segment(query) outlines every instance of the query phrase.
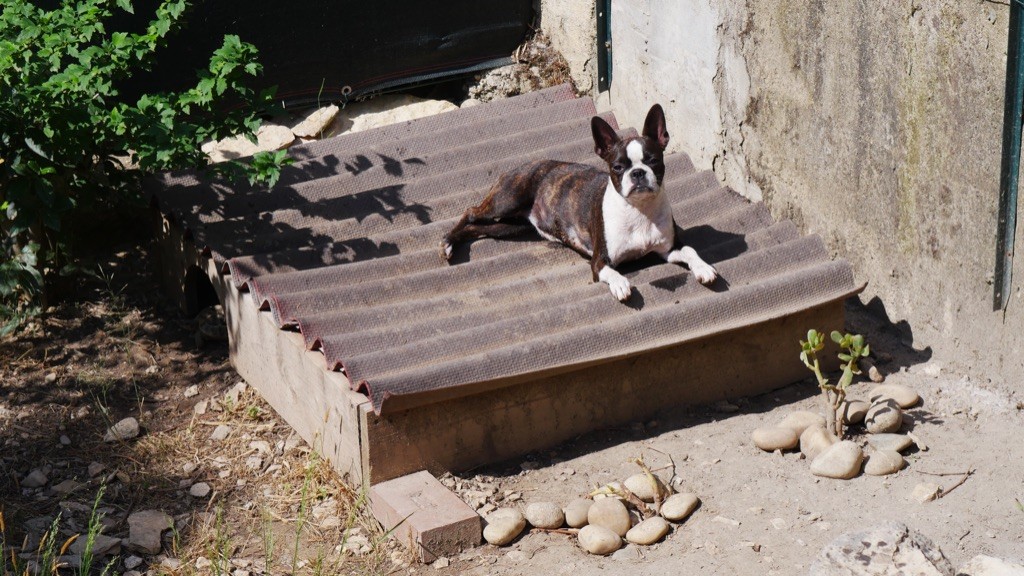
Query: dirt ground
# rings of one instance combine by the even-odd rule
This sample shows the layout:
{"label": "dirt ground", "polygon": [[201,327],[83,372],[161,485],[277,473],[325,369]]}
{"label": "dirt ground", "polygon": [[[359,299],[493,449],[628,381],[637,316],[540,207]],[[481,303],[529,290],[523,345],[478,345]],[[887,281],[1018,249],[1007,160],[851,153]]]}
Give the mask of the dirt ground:
{"label": "dirt ground", "polygon": [[[1022,397],[1009,383],[985,382],[945,368],[943,360],[908,345],[906,332],[858,304],[850,307],[848,328],[866,334],[890,383],[906,384],[921,393],[924,403],[910,410],[913,431],[929,448],[908,453],[908,467],[894,475],[841,481],[814,477],[798,453],[763,453],[749,442],[752,429],[777,422],[794,409],[820,410],[815,386],[808,380],[769,394],[714,405],[672,409],[652,421],[590,433],[553,450],[443,479],[473,503],[500,506],[550,500],[564,504],[609,481],[622,480],[640,470],[630,460],[640,456],[667,481],[674,461],[677,490],[695,492],[703,502],[693,515],[654,547],[628,546],[613,557],[589,556],[567,535],[528,532],[503,549],[484,545],[433,566],[413,565],[367,514],[363,494],[332,473],[236,375],[227,361],[227,345],[210,329],[216,318],[186,319],[158,294],[146,248],[132,246],[96,268],[103,271],[81,285],[74,299],[53,309],[21,335],[0,342],[0,459],[5,558],[13,551],[22,563],[37,557],[38,539],[59,513],[60,541],[85,530],[98,491],[106,535],[128,538],[127,516],[148,508],[167,512],[175,521],[175,529],[164,532],[162,553],[149,555],[130,550],[126,539],[119,554],[106,557],[113,573],[188,574],[362,574],[423,573],[482,575],[517,574],[803,574],[821,548],[840,533],[898,519],[932,539],[956,567],[977,554],[1024,560],[1024,461]],[[138,438],[104,443],[102,436],[111,423],[129,415],[138,418],[143,429]],[[938,500],[921,504],[910,497],[915,485],[925,482],[940,484],[948,493]],[[21,485],[32,470],[45,472],[47,483],[35,489]],[[855,383],[850,397],[866,397],[872,383]],[[209,495],[193,496],[189,490],[200,481],[210,485]],[[214,440],[214,430],[223,424],[230,429],[226,439]]]}

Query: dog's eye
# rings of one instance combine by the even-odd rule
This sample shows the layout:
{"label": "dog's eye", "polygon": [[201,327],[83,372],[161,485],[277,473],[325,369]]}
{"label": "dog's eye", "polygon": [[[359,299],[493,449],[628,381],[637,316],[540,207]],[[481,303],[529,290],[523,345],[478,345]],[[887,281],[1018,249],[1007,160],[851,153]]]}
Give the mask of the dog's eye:
{"label": "dog's eye", "polygon": [[624,170],[624,166],[620,164],[614,164],[612,167],[613,172],[617,174],[621,174]]}
{"label": "dog's eye", "polygon": [[643,160],[644,163],[650,166],[655,164],[658,163],[658,159],[656,157],[652,156],[645,156]]}

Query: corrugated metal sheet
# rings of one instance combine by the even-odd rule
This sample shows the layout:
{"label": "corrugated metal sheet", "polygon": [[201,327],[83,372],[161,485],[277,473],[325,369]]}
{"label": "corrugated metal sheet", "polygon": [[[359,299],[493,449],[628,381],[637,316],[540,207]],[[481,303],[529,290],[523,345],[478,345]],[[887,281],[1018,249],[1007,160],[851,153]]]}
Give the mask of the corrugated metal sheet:
{"label": "corrugated metal sheet", "polygon": [[504,241],[482,240],[460,248],[449,265],[438,256],[439,240],[468,206],[478,203],[500,173],[523,162],[543,158],[601,164],[594,154],[588,119],[596,112],[591,99],[576,99],[565,86],[502,101],[300,146],[292,152],[301,161],[289,168],[275,189],[202,182],[188,174],[165,174],[149,183],[160,209],[187,232],[237,286],[248,288],[284,329],[299,329],[309,349],[321,349],[330,367],[345,371],[353,385],[368,395],[377,411],[471,394],[481,390],[668,347],[777,318],[846,297],[857,291],[849,264],[831,260],[820,237],[800,235],[792,222],[774,222],[763,204],[753,204],[720,185],[712,173],[696,171],[684,153],[668,155],[665,185],[685,240],[718,268],[722,278],[709,288],[698,284],[687,269],[651,258],[624,267],[637,291],[626,306],[611,297],[605,285],[591,283],[588,263],[573,251],[535,237]]}

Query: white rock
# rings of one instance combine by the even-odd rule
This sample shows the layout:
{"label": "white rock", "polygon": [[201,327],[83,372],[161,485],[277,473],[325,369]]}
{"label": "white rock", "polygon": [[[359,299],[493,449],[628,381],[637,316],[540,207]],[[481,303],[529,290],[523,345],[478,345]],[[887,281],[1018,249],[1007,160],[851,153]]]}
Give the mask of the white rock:
{"label": "white rock", "polygon": [[203,144],[201,148],[209,157],[211,162],[217,163],[229,160],[252,156],[258,152],[281,150],[291,145],[296,138],[289,127],[269,123],[261,126],[256,132],[257,142],[253,144],[246,136],[238,136],[225,139],[218,142],[210,142]]}
{"label": "white rock", "polygon": [[872,404],[867,413],[865,419],[865,426],[868,432],[873,434],[886,433],[892,433],[898,431],[902,425],[903,421],[903,414],[896,401],[890,398],[882,397]]}
{"label": "white rock", "polygon": [[130,439],[138,436],[140,430],[138,421],[133,417],[127,417],[116,423],[108,429],[103,439],[106,442],[111,442]]}
{"label": "white rock", "polygon": [[194,497],[198,498],[202,498],[207,496],[211,492],[211,488],[208,483],[204,482],[199,482],[192,485],[189,489],[189,494]]}
{"label": "white rock", "polygon": [[124,564],[125,568],[129,570],[133,570],[138,567],[143,563],[143,559],[141,557],[134,555],[130,555],[124,559]]}
{"label": "white rock", "polygon": [[626,479],[623,483],[624,486],[644,502],[654,502],[656,495],[656,490],[661,490],[663,494],[667,492],[667,488],[662,480],[656,476],[653,476],[658,487],[656,488],[645,473],[638,473]]}
{"label": "white rock", "polygon": [[877,450],[869,455],[864,467],[864,472],[869,475],[878,476],[886,475],[894,473],[902,469],[905,464],[905,460],[898,452],[890,450]]}
{"label": "white rock", "polygon": [[341,130],[351,133],[396,123],[403,122],[426,116],[430,116],[459,108],[452,103],[442,100],[428,100],[409,95],[383,95],[367,101],[349,104],[337,117],[335,124],[341,123]]}
{"label": "white rock", "polygon": [[433,568],[441,569],[446,568],[450,566],[450,562],[449,558],[445,557],[440,557],[435,560],[432,564]]}
{"label": "white rock", "polygon": [[538,528],[551,529],[560,528],[563,524],[565,520],[564,512],[558,505],[552,502],[537,502],[529,504],[526,508],[525,513],[526,520],[533,526]]}
{"label": "white rock", "polygon": [[680,522],[686,519],[697,507],[700,501],[696,495],[691,493],[680,493],[668,497],[662,505],[660,513],[665,519],[675,522]]}
{"label": "white rock", "polygon": [[896,401],[900,408],[908,408],[914,406],[920,402],[920,397],[917,392],[908,386],[897,384],[885,384],[874,387],[871,391],[869,397],[872,403],[877,403],[880,398],[890,398]]}
{"label": "white rock", "polygon": [[292,128],[292,132],[296,137],[303,138],[322,138],[331,134],[326,130],[334,120],[340,110],[338,106],[331,104],[331,105],[317,109],[310,114],[298,124]]}
{"label": "white rock", "polygon": [[936,545],[926,537],[897,522],[889,522],[871,529],[843,534],[824,548],[810,568],[808,576],[893,575],[938,576],[954,576],[953,568]]}
{"label": "white rock", "polygon": [[568,526],[572,528],[580,528],[588,524],[588,518],[587,520],[589,510],[594,501],[589,499],[579,498],[571,502],[564,510],[565,519]]}
{"label": "white rock", "polygon": [[807,427],[815,425],[820,425],[823,429],[826,425],[826,421],[824,417],[816,413],[808,411],[796,411],[788,415],[779,423],[778,427],[792,428],[796,431],[797,435],[802,434]]}
{"label": "white rock", "polygon": [[491,544],[499,546],[504,546],[513,540],[522,532],[526,525],[526,520],[522,513],[512,508],[499,508],[485,518],[486,524],[483,530],[484,539]]}
{"label": "white rock", "polygon": [[799,442],[801,451],[808,460],[812,461],[822,452],[839,441],[834,435],[826,431],[824,427],[815,425],[807,428],[800,436]]}
{"label": "white rock", "polygon": [[1024,576],[1024,564],[1021,564],[985,555],[977,555],[971,559],[957,570],[957,576]]}
{"label": "white rock", "polygon": [[172,518],[164,512],[156,510],[143,510],[132,514],[128,517],[129,531],[128,548],[148,554],[158,554],[162,548],[161,535],[164,530],[168,530],[172,525]]}
{"label": "white rock", "polygon": [[611,530],[602,526],[590,524],[582,528],[578,535],[579,542],[582,548],[591,554],[602,555],[612,554],[622,546],[622,540],[620,536]]}
{"label": "white rock", "polygon": [[246,468],[253,470],[257,470],[261,468],[263,464],[262,458],[254,455],[247,458],[245,464]]}
{"label": "white rock", "polygon": [[922,503],[934,500],[937,498],[941,491],[941,487],[939,485],[932,483],[918,483],[912,491],[911,497],[915,500]]}
{"label": "white rock", "polygon": [[44,378],[44,383],[48,384],[52,384],[56,382],[57,378],[57,377],[56,373],[50,372],[52,373],[47,373]]}
{"label": "white rock", "polygon": [[633,527],[626,533],[625,538],[628,542],[640,545],[650,545],[660,540],[669,532],[670,528],[668,521],[659,516],[654,516],[643,521]]}
{"label": "white rock", "polygon": [[856,443],[847,440],[838,442],[826,449],[813,460],[810,467],[812,474],[819,476],[837,479],[850,479],[858,474],[863,460],[863,453],[860,447]]}
{"label": "white rock", "polygon": [[869,435],[867,439],[869,444],[874,448],[878,450],[886,450],[898,452],[905,450],[911,446],[913,442],[908,436],[900,434],[882,433]]}
{"label": "white rock", "polygon": [[843,417],[843,421],[848,424],[859,424],[863,422],[867,412],[870,407],[870,403],[860,400],[850,400],[843,402],[840,413]]}
{"label": "white rock", "polygon": [[610,530],[619,536],[624,536],[631,526],[631,522],[628,510],[620,500],[612,498],[608,498],[595,501],[588,511],[588,524],[604,527]]}
{"label": "white rock", "polygon": [[213,440],[218,441],[222,441],[226,439],[230,434],[232,430],[230,426],[223,424],[216,426],[210,437]]}
{"label": "white rock", "polygon": [[790,450],[797,447],[799,443],[800,435],[795,428],[787,427],[762,427],[754,430],[751,434],[751,439],[756,446],[765,451],[772,452],[776,450]]}
{"label": "white rock", "polygon": [[21,482],[21,486],[25,488],[37,488],[46,485],[48,481],[47,475],[41,469],[33,469]]}
{"label": "white rock", "polygon": [[199,385],[191,385],[184,390],[183,394],[184,398],[191,398],[199,394]]}

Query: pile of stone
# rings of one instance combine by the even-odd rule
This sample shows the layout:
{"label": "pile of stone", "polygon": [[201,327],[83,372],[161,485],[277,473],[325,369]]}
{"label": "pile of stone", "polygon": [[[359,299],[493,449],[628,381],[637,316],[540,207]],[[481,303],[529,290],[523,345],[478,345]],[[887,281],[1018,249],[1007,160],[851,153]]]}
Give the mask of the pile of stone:
{"label": "pile of stone", "polygon": [[[921,399],[917,392],[907,386],[896,384],[883,384],[871,389],[869,401],[849,400],[844,403],[842,414],[846,425],[863,425],[867,433],[861,443],[850,440],[840,440],[830,431],[826,430],[826,419],[817,413],[806,411],[793,412],[776,426],[758,428],[752,432],[751,439],[758,448],[769,452],[797,450],[810,462],[811,472],[818,476],[839,479],[850,479],[861,473],[878,476],[892,474],[902,469],[907,464],[902,453],[915,445],[923,451],[928,449],[912,432],[899,433],[904,424],[903,410],[917,405]],[[866,454],[863,444],[870,447]]]}
{"label": "pile of stone", "polygon": [[523,511],[513,507],[502,507],[486,515],[483,537],[491,545],[504,546],[512,542],[530,525],[537,531],[553,532],[576,536],[581,547],[591,554],[606,555],[619,550],[625,542],[645,546],[657,543],[671,531],[672,523],[684,522],[699,505],[699,498],[691,493],[674,493],[661,479],[647,471],[630,477],[621,483],[613,482],[583,498],[576,499],[564,507],[549,501],[533,502],[526,505]]}

